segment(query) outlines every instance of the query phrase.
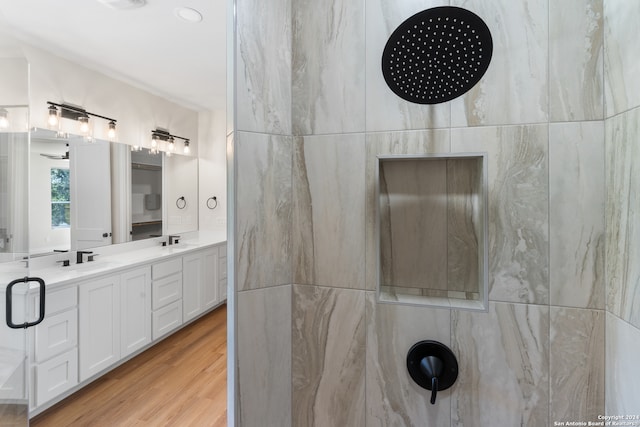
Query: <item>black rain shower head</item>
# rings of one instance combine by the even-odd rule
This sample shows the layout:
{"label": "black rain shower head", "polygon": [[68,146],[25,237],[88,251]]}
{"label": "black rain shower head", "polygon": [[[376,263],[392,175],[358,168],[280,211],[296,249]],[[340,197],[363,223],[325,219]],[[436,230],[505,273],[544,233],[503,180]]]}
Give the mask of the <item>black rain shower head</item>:
{"label": "black rain shower head", "polygon": [[405,20],[391,35],[384,49],[382,60],[383,75],[388,86],[396,95],[410,102],[421,104],[435,104],[449,101],[467,92],[479,81],[488,68],[493,50],[492,38],[489,29],[482,19],[468,10],[457,7],[444,6],[424,10]]}

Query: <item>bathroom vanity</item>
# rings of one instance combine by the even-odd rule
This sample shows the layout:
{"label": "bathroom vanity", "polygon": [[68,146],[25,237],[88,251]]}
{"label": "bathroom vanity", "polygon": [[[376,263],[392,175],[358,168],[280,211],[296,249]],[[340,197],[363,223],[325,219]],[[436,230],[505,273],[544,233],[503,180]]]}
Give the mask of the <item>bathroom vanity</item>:
{"label": "bathroom vanity", "polygon": [[[178,243],[162,246],[167,237],[98,248],[95,261],[76,264],[73,256],[69,266],[62,266],[70,254],[60,254],[46,260],[33,259],[29,274],[45,279],[46,311],[44,321],[27,332],[28,363],[30,374],[30,386],[31,416],[38,414],[112,369],[130,359],[204,314],[224,303],[226,299],[226,234],[222,232],[194,232],[183,234]],[[37,316],[39,305],[38,292],[30,290],[25,294],[28,317]]]}

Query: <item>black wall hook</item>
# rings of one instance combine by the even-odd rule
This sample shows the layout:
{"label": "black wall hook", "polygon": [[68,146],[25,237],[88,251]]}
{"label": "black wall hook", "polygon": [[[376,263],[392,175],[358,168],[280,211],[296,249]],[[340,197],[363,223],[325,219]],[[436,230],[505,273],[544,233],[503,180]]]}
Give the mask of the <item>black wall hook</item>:
{"label": "black wall hook", "polygon": [[440,342],[429,340],[425,340],[414,344],[409,351],[407,357],[407,368],[412,379],[421,387],[432,391],[430,400],[431,404],[435,404],[438,391],[447,389],[455,383],[458,375],[458,365],[456,357],[450,349]]}

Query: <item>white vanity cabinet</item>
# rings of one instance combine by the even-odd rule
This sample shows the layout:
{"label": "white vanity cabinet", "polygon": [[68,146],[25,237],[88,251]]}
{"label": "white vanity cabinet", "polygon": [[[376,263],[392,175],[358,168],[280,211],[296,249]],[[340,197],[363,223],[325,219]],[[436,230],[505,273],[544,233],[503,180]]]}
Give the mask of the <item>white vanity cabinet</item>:
{"label": "white vanity cabinet", "polygon": [[[31,330],[32,357],[31,358],[33,378],[32,397],[33,406],[39,406],[60,394],[70,389],[78,384],[78,286],[71,286],[63,289],[52,291],[47,290],[45,320]],[[39,304],[39,298],[35,295],[32,299],[32,309],[35,313]]]}
{"label": "white vanity cabinet", "polygon": [[82,283],[79,287],[80,299],[79,303],[80,343],[79,353],[80,361],[80,380],[83,381],[120,360],[120,275],[115,275]]}
{"label": "white vanity cabinet", "polygon": [[151,271],[149,265],[118,274],[90,281],[79,286],[80,299],[79,303],[80,341],[80,382],[87,379],[151,342]]}
{"label": "white vanity cabinet", "polygon": [[152,265],[152,337],[154,341],[159,338],[182,325],[183,321],[182,307],[182,286],[183,257],[176,257]]}
{"label": "white vanity cabinet", "polygon": [[152,341],[151,312],[151,272],[149,267],[143,267],[121,274],[120,279],[120,322],[121,356],[123,358],[144,347]]}
{"label": "white vanity cabinet", "polygon": [[185,256],[183,259],[183,321],[186,322],[198,316],[214,306],[219,302],[218,295],[218,281],[217,277],[218,263],[218,248],[214,247]]}
{"label": "white vanity cabinet", "polygon": [[[151,346],[156,341],[177,330],[185,324],[222,303],[226,295],[226,271],[226,244],[218,244],[169,256],[113,271],[105,271],[97,275],[69,278],[66,282],[47,288],[45,320],[29,331],[32,384],[32,415],[41,412],[97,377]],[[38,297],[33,295],[30,302],[31,311],[36,312],[39,304]]]}

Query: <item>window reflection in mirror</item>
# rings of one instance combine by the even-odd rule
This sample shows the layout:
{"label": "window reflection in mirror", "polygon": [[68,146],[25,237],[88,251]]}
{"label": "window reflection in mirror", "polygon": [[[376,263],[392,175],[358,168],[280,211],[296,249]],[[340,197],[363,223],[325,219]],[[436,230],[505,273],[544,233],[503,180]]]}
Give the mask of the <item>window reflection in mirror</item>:
{"label": "window reflection in mirror", "polygon": [[70,196],[69,169],[68,168],[51,168],[50,180],[51,184],[51,228],[70,228]]}

